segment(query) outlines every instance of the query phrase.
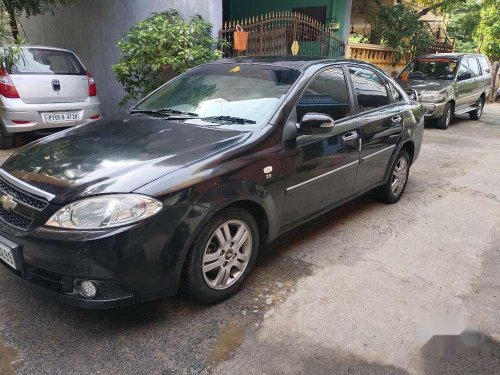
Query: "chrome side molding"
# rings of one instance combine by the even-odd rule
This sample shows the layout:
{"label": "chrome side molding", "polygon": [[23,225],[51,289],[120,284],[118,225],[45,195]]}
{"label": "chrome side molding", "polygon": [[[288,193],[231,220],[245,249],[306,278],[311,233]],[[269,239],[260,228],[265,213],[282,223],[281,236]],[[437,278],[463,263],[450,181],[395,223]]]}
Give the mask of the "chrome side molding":
{"label": "chrome side molding", "polygon": [[396,145],[392,145],[390,146],[385,148],[368,155],[362,158],[361,159],[362,162],[367,160],[371,158],[381,154],[382,153],[392,150],[396,147]]}
{"label": "chrome side molding", "polygon": [[289,192],[312,182],[316,181],[325,177],[341,171],[348,168],[359,164],[359,161],[355,161],[325,173],[310,179],[302,182],[296,185],[286,188],[285,192]]}

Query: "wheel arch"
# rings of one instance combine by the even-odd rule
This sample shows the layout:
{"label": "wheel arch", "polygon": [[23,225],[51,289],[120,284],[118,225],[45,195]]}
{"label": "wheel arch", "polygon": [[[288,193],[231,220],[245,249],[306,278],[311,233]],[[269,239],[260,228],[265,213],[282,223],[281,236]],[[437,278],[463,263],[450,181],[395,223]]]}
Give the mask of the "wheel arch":
{"label": "wheel arch", "polygon": [[215,214],[223,210],[231,208],[238,208],[243,209],[250,213],[254,218],[257,224],[259,231],[259,240],[261,244],[267,243],[269,238],[270,232],[269,234],[270,227],[269,229],[270,222],[268,214],[265,208],[259,203],[254,200],[246,199],[241,199],[229,203],[219,208],[215,212]]}
{"label": "wheel arch", "polygon": [[411,140],[407,140],[401,147],[399,151],[404,150],[409,154],[410,160],[410,166],[413,162],[413,161],[415,153],[415,145],[413,141]]}

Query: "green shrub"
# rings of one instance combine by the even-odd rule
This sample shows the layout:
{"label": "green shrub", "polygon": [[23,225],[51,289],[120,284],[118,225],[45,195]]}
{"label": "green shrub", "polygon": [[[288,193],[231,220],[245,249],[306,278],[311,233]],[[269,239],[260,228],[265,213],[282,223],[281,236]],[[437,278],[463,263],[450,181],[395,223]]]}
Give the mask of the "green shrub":
{"label": "green shrub", "polygon": [[153,13],[151,17],[141,21],[126,32],[125,38],[117,42],[122,54],[120,60],[111,67],[117,78],[123,84],[126,94],[119,104],[123,104],[130,100],[139,98],[152,91],[174,76],[200,64],[220,58],[222,53],[214,48],[218,40],[211,38],[212,25],[204,20],[201,16],[195,15],[188,21],[181,18],[177,11],[171,10],[159,13]]}

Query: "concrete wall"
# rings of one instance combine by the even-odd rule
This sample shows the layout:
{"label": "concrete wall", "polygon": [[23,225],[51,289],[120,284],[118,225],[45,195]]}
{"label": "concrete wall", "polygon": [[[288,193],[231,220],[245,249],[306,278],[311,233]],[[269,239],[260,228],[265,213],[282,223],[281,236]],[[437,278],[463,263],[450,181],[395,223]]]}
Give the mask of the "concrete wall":
{"label": "concrete wall", "polygon": [[57,8],[55,15],[43,15],[21,20],[29,43],[66,48],[75,52],[97,81],[98,92],[106,116],[123,110],[118,104],[123,95],[123,90],[121,85],[115,78],[110,66],[119,59],[120,54],[116,44],[130,26],[147,17],[153,12],[174,8],[186,19],[196,12],[214,25],[213,32],[216,36],[222,22],[222,0],[82,0],[71,6]]}

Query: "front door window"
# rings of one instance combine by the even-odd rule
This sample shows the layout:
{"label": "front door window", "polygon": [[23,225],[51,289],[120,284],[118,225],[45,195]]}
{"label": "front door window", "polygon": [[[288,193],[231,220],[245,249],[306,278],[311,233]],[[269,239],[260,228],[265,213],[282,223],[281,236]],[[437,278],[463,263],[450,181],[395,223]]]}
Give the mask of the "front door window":
{"label": "front door window", "polygon": [[343,71],[340,67],[333,67],[325,70],[318,74],[307,87],[303,96],[297,106],[297,115],[299,123],[305,113],[313,112],[325,114],[330,116],[337,121],[350,115],[350,104],[348,91]]}

